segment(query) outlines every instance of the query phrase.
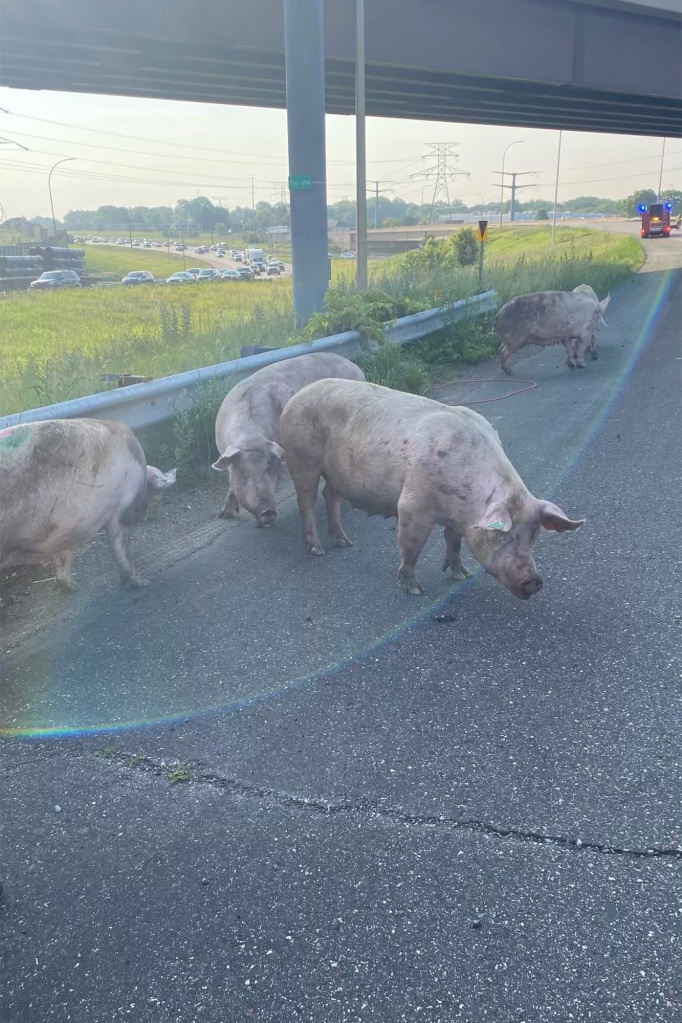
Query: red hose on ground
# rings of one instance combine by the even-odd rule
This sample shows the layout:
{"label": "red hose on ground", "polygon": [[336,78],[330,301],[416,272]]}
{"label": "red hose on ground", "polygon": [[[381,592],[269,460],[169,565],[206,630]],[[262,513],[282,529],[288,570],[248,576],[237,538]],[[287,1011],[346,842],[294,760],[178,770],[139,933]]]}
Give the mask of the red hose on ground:
{"label": "red hose on ground", "polygon": [[[456,402],[456,404],[467,405],[473,405],[487,403],[505,399],[532,389],[537,388],[537,382],[520,378],[519,382],[526,385],[508,392],[502,395],[486,399],[473,400]],[[436,384],[429,388],[427,392],[436,390],[443,387],[458,385],[466,385],[471,383],[498,382],[504,382],[498,378],[461,378]]]}

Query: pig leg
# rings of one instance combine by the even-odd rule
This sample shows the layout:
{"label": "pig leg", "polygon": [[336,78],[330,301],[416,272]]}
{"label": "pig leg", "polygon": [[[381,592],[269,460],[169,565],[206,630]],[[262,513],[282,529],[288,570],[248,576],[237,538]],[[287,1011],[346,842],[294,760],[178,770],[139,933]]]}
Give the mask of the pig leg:
{"label": "pig leg", "polygon": [[574,368],[574,338],[567,338],[562,341],[566,352],[566,365],[570,368]]}
{"label": "pig leg", "polygon": [[54,556],[53,561],[55,572],[56,580],[67,589],[72,592],[76,592],[77,588],[73,578],[72,571],[73,551],[69,550],[60,553]]}
{"label": "pig leg", "polygon": [[237,516],[239,512],[239,504],[235,494],[229,486],[225,503],[223,509],[219,512],[219,517],[225,519],[230,519]]}
{"label": "pig leg", "polygon": [[446,526],[444,532],[446,544],[446,552],[442,570],[445,572],[449,568],[451,569],[454,579],[461,580],[471,577],[472,573],[464,567],[461,561],[461,546],[462,538],[452,526]]}
{"label": "pig leg", "polygon": [[579,337],[574,340],[574,361],[576,368],[585,369],[584,356],[585,349],[589,342]]}
{"label": "pig leg", "polygon": [[432,522],[427,516],[415,514],[401,506],[399,502],[398,507],[398,543],[402,558],[398,576],[399,585],[407,592],[414,595],[420,595],[424,593],[424,588],[416,578],[415,569],[416,563],[425,543],[432,529]]}
{"label": "pig leg", "polygon": [[500,345],[499,352],[501,367],[505,374],[511,375],[511,369],[509,364],[510,352],[505,343],[504,342]]}
{"label": "pig leg", "polygon": [[340,514],[340,507],[341,497],[329,481],[326,482],[323,492],[326,507],[329,535],[336,546],[341,547],[351,547],[352,543],[346,535],[343,529]]}
{"label": "pig leg", "polygon": [[590,343],[589,348],[591,355],[591,359],[594,361],[598,360],[597,336],[596,334],[592,336]]}
{"label": "pig leg", "polygon": [[150,585],[148,581],[139,575],[130,559],[129,546],[131,527],[123,524],[116,518],[105,527],[112,556],[118,567],[122,584],[129,583],[139,589]]}
{"label": "pig leg", "polygon": [[295,485],[298,505],[303,524],[304,543],[306,548],[311,554],[320,556],[325,553],[318,534],[315,515],[317,502],[320,473],[300,472],[292,469],[292,465],[290,460],[289,467]]}

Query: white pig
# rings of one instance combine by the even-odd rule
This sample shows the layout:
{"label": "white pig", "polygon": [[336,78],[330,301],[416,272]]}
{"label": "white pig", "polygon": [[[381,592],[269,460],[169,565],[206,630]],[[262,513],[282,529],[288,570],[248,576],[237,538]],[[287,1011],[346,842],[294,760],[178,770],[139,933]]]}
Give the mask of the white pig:
{"label": "white pig", "polygon": [[325,378],[343,378],[360,381],[365,379],[361,370],[348,359],[335,354],[311,353],[283,361],[261,369],[235,386],[226,396],[218,413],[215,429],[216,443],[220,456],[213,465],[214,469],[229,472],[228,494],[220,516],[227,519],[237,516],[241,506],[251,513],[262,528],[272,525],[276,521],[275,493],[282,474],[284,454],[280,444],[280,419],[284,408],[291,397],[307,384]]}
{"label": "white pig", "polygon": [[[592,287],[586,284],[582,284],[573,289],[573,293],[581,294],[589,298],[599,307],[600,315],[600,324],[606,326],[603,315],[610,301],[610,292],[601,304],[598,296]],[[589,347],[592,360],[598,360],[597,335],[595,334],[592,342]]]}
{"label": "white pig", "polygon": [[91,419],[62,419],[20,425],[0,431],[0,569],[17,565],[53,562],[59,582],[72,591],[76,589],[72,573],[73,553],[101,530],[106,531],[111,553],[119,569],[121,581],[140,588],[149,585],[139,574],[130,559],[129,542],[132,527],[144,519],[148,504],[148,490],[164,488],[174,483],[175,471],[165,474],[147,464],[144,453],[136,437],[128,428],[118,423]]}
{"label": "white pig", "polygon": [[330,537],[337,546],[350,546],[339,516],[342,497],[369,514],[397,517],[401,562],[397,581],[411,595],[425,592],[415,575],[416,561],[435,524],[444,526],[446,545],[444,571],[449,567],[457,579],[470,575],[461,563],[460,550],[463,537],[476,560],[518,598],[528,599],[543,587],[531,554],[541,528],[562,532],[579,528],[585,520],[570,520],[557,505],[533,497],[506,456],[495,430],[481,415],[463,406],[450,407],[429,399],[367,383],[327,379],[304,388],[289,402],[282,416],[281,436],[290,473],[296,488],[306,547],[313,554],[324,554],[314,519],[320,476],[326,480],[324,493]]}

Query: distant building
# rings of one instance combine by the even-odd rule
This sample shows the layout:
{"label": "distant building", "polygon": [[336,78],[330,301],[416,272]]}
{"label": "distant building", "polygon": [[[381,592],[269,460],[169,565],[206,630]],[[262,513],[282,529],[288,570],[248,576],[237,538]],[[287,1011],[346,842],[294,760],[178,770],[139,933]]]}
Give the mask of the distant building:
{"label": "distant building", "polygon": [[7,232],[15,232],[39,242],[45,241],[49,233],[39,225],[28,221],[25,217],[14,217],[6,220],[2,225],[3,229]]}

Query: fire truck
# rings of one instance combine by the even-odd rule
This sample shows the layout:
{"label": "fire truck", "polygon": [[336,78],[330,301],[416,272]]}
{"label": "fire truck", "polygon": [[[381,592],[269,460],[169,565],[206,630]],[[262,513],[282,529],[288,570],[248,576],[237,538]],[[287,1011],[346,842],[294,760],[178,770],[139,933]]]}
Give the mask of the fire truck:
{"label": "fire truck", "polygon": [[654,203],[647,205],[641,205],[637,208],[641,215],[641,229],[640,233],[642,238],[663,237],[669,237],[671,230],[671,218],[672,202]]}

